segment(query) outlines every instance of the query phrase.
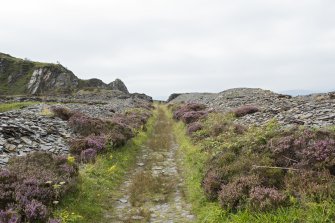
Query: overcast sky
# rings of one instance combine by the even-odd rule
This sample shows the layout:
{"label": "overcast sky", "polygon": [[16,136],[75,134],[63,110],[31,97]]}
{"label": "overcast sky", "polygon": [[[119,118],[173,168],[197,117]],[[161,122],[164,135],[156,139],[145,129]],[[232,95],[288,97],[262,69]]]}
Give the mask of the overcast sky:
{"label": "overcast sky", "polygon": [[47,62],[59,61],[82,79],[99,78],[108,83],[119,77],[123,80],[131,92],[143,92],[158,98],[165,97],[174,92],[216,92],[235,87],[259,87],[279,91],[298,89],[303,89],[323,91],[335,89],[335,0],[174,0],[56,0],[10,0],[0,2],[0,51],[18,57]]}

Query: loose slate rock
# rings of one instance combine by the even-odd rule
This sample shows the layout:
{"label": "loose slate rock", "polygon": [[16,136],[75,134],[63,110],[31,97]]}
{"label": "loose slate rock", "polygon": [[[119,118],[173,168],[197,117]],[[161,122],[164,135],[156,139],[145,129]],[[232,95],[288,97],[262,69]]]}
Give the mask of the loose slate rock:
{"label": "loose slate rock", "polygon": [[21,137],[21,139],[25,144],[30,145],[32,144],[32,140],[28,139],[30,138],[25,137]]}

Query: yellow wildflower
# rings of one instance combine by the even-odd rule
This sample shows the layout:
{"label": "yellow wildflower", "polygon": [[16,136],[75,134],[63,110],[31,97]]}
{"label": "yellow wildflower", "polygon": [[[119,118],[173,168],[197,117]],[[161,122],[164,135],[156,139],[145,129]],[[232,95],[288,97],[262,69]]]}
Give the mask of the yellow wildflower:
{"label": "yellow wildflower", "polygon": [[108,172],[112,173],[113,172],[116,170],[116,165],[111,166],[108,170]]}
{"label": "yellow wildflower", "polygon": [[73,165],[75,162],[75,157],[70,155],[67,157],[67,160],[68,164]]}

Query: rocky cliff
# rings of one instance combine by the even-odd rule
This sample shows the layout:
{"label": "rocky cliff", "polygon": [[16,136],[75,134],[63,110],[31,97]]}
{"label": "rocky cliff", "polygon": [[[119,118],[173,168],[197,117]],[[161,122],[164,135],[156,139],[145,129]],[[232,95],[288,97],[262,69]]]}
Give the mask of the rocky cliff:
{"label": "rocky cliff", "polygon": [[130,94],[124,83],[119,79],[107,84],[98,79],[81,80],[71,71],[59,64],[33,62],[29,60],[16,58],[6,54],[0,53],[0,95],[39,95],[70,94],[82,89],[93,88],[101,88],[111,90],[120,91],[126,94]]}

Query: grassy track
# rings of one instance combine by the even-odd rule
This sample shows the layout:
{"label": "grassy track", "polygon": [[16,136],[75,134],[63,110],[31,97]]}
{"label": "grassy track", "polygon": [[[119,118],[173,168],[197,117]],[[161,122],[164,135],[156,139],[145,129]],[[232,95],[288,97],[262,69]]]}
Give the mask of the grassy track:
{"label": "grassy track", "polygon": [[142,223],[151,222],[183,222],[181,223],[194,222],[195,217],[190,211],[190,206],[185,200],[181,189],[183,180],[177,169],[177,161],[176,152],[179,148],[175,143],[174,137],[172,133],[172,126],[173,120],[168,117],[165,110],[162,105],[158,105],[157,108],[158,117],[154,127],[153,133],[143,146],[137,157],[137,166],[131,169],[124,182],[119,189],[120,195],[114,198],[114,206],[116,211],[108,216],[110,222]]}

